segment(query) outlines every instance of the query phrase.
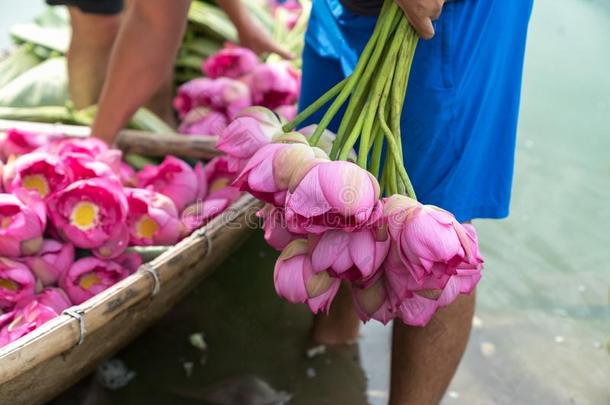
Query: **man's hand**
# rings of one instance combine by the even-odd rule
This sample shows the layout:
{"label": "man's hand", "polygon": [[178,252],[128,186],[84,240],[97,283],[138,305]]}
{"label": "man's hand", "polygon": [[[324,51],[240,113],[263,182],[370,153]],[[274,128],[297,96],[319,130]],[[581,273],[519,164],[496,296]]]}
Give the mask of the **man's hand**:
{"label": "man's hand", "polygon": [[295,55],[293,55],[274,41],[266,30],[262,26],[252,19],[243,22],[236,27],[238,31],[240,43],[243,46],[252,49],[256,54],[269,53],[275,53],[285,59],[293,59]]}
{"label": "man's hand", "polygon": [[275,53],[286,59],[292,59],[294,56],[275,42],[270,36],[268,32],[256,22],[241,0],[217,0],[217,4],[225,11],[235,26],[238,32],[240,43],[243,46],[251,49],[258,54],[263,53]]}
{"label": "man's hand", "polygon": [[396,2],[403,10],[407,18],[413,27],[420,35],[423,39],[431,39],[435,33],[432,22],[440,17],[445,0],[396,0]]}

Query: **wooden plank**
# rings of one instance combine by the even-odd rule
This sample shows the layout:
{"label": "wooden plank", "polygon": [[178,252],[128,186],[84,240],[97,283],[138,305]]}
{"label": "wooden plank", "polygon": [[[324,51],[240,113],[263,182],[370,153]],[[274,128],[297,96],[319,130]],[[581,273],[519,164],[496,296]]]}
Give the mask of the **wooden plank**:
{"label": "wooden plank", "polygon": [[229,255],[249,234],[256,225],[255,213],[262,205],[251,196],[244,196],[227,211],[150,263],[158,272],[162,287],[158,294],[152,297],[153,279],[149,274],[141,272],[136,273],[77,307],[82,310],[87,333],[82,344],[78,345],[80,334],[78,321],[66,315],[62,315],[0,350],[0,403],[31,405],[45,402],[52,398],[94,369],[98,362],[112,355],[157,320]]}
{"label": "wooden plank", "polygon": [[[164,156],[169,154],[179,156],[203,159],[210,159],[221,154],[215,147],[217,136],[185,136],[172,133],[154,133],[143,131],[126,129],[120,132],[116,142],[117,147],[127,153],[134,153],[149,156]],[[12,128],[17,128],[33,132],[50,133],[60,133],[70,136],[89,136],[91,128],[83,126],[41,123],[6,120],[0,120],[0,133]]]}

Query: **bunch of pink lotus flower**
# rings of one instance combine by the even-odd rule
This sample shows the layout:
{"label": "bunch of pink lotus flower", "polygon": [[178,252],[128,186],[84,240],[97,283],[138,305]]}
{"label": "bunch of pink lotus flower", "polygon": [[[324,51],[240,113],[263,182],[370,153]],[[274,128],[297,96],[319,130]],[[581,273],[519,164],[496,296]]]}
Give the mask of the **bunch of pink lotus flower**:
{"label": "bunch of pink lotus flower", "polygon": [[375,176],[351,161],[356,159],[355,153],[347,152],[347,160],[331,160],[329,156],[335,136],[329,131],[321,132],[313,147],[309,145],[311,137],[316,136],[315,126],[296,132],[284,132],[279,120],[272,111],[261,107],[251,107],[240,112],[220,135],[217,147],[226,154],[231,170],[240,172],[233,184],[267,204],[258,214],[263,218],[265,238],[270,245],[281,253],[276,263],[274,277],[276,292],[292,303],[306,303],[314,313],[328,311],[342,281],[350,284],[356,309],[362,321],[375,319],[384,323],[396,318],[410,325],[425,325],[438,309],[449,304],[461,293],[471,293],[480,278],[482,265],[475,229],[469,225],[462,225],[449,213],[437,207],[421,204],[411,198],[397,194],[381,199],[379,184]]}
{"label": "bunch of pink lotus flower", "polygon": [[32,330],[59,314],[72,304],[79,304],[125,278],[140,266],[141,258],[137,253],[126,251],[129,246],[172,245],[219,214],[240,196],[239,189],[229,186],[235,177],[227,171],[228,162],[222,157],[215,158],[204,167],[200,162],[194,167],[175,157],[167,156],[160,165],[146,166],[137,173],[123,161],[121,152],[94,138],[66,138],[60,135],[44,135],[10,129],[0,141],[0,150],[4,162],[1,166],[0,205],[0,347]]}
{"label": "bunch of pink lotus flower", "polygon": [[178,132],[188,135],[219,135],[241,110],[250,106],[263,106],[274,110],[288,121],[296,116],[296,104],[300,91],[300,73],[289,62],[283,61],[263,63],[251,50],[228,44],[223,49],[203,62],[202,70],[205,77],[194,79],[181,86],[174,101],[174,105],[182,121]]}

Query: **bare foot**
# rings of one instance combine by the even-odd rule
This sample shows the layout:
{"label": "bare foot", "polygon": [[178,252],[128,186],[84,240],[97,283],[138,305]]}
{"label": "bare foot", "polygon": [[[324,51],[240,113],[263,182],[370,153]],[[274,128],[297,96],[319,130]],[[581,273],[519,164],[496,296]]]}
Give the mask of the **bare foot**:
{"label": "bare foot", "polygon": [[312,331],[312,337],[315,342],[319,344],[331,345],[350,344],[354,343],[357,339],[359,335],[360,321],[353,307],[350,288],[347,284],[343,283],[340,288],[333,302],[328,315],[324,314],[319,314],[315,316]]}

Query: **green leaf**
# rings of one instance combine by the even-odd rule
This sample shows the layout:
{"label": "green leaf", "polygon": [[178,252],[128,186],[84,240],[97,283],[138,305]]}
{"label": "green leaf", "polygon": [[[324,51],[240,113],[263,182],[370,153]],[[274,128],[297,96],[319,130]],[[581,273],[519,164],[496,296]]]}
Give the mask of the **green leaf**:
{"label": "green leaf", "polygon": [[59,106],[65,105],[68,99],[66,61],[64,57],[50,59],[28,70],[0,89],[0,106],[11,107]]}

